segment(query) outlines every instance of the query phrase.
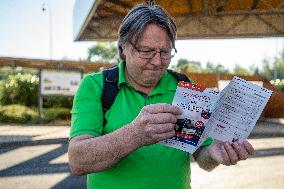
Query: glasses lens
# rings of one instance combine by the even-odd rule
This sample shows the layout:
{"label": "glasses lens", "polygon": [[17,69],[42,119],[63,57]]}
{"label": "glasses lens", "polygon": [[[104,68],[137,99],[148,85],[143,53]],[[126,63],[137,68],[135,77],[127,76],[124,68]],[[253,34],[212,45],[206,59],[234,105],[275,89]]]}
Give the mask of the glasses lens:
{"label": "glasses lens", "polygon": [[173,56],[174,58],[174,56],[176,53],[176,49],[171,49],[170,51],[164,52],[161,51],[161,58],[166,59],[171,59]]}
{"label": "glasses lens", "polygon": [[156,52],[154,51],[140,51],[139,53],[139,57],[149,59],[149,58],[153,58],[154,57]]}
{"label": "glasses lens", "polygon": [[176,54],[177,50],[174,48],[170,50],[171,49],[161,49],[160,52],[159,52],[155,50],[142,50],[141,48],[141,50],[136,47],[136,46],[132,44],[132,45],[136,50],[137,51],[140,58],[151,59],[157,54],[155,53],[159,53],[161,58],[167,60],[172,58]]}

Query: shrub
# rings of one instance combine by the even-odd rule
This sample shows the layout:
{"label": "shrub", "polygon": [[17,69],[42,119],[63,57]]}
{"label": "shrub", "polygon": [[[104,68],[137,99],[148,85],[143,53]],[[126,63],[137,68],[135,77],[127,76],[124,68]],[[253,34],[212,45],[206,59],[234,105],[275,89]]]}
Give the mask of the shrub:
{"label": "shrub", "polygon": [[16,123],[22,123],[37,122],[38,120],[38,113],[33,109],[22,105],[12,104],[14,105],[1,106],[0,109],[0,120],[1,122]]}
{"label": "shrub", "polygon": [[283,92],[284,92],[284,79],[280,80],[281,79],[277,79],[275,80],[271,80],[270,83],[274,85],[276,87]]}
{"label": "shrub", "polygon": [[38,112],[36,108],[32,108],[21,105],[15,104],[12,105],[0,106],[0,122],[7,123],[37,123],[41,122],[46,123],[51,122],[57,120],[70,120],[71,116],[70,111],[70,109],[66,108],[53,108],[43,109],[43,115],[40,121],[39,117]]}
{"label": "shrub", "polygon": [[39,81],[38,76],[30,74],[23,74],[19,73],[16,75],[9,75],[7,79],[1,81],[0,84],[0,101],[2,105],[15,104],[19,104],[27,106],[36,106],[37,104],[38,85]]}
{"label": "shrub", "polygon": [[57,108],[61,107],[66,108],[71,108],[73,103],[73,97],[71,96],[48,96],[43,98],[43,107],[47,108],[51,108],[53,107]]}
{"label": "shrub", "polygon": [[0,80],[6,79],[11,75],[15,75],[19,73],[24,74],[28,74],[37,75],[38,73],[38,69],[32,68],[16,67],[4,66],[5,67],[0,67]]}
{"label": "shrub", "polygon": [[61,119],[64,120],[69,120],[71,118],[70,109],[66,108],[48,108],[43,110],[43,121],[48,122],[55,120]]}

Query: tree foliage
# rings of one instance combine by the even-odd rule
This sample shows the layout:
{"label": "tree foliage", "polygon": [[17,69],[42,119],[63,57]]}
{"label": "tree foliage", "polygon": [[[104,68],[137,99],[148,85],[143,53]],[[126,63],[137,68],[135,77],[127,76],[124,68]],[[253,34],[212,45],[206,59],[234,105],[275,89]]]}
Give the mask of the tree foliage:
{"label": "tree foliage", "polygon": [[88,49],[88,61],[99,61],[108,62],[112,63],[117,61],[118,59],[118,53],[117,46],[113,43],[106,43],[100,42]]}
{"label": "tree foliage", "polygon": [[0,84],[0,101],[2,105],[13,104],[21,104],[27,106],[34,106],[37,104],[38,84],[39,81],[38,76],[30,74],[23,74],[19,73],[15,75],[9,75],[7,79],[1,81]]}
{"label": "tree foliage", "polygon": [[173,68],[177,71],[181,72],[212,73],[223,73],[227,74],[246,75],[259,75],[264,77],[268,79],[269,80],[284,79],[284,49],[280,56],[269,59],[267,58],[263,60],[262,65],[263,66],[258,67],[257,65],[253,65],[248,68],[243,67],[238,64],[235,65],[233,69],[231,71],[220,64],[215,64],[211,62],[207,62],[204,68],[202,67],[201,63],[197,61],[193,61],[186,59],[182,58],[177,61],[177,65],[173,66]]}
{"label": "tree foliage", "polygon": [[214,65],[213,63],[209,62],[207,62],[206,66],[203,70],[203,72],[208,73],[229,73],[229,70],[224,67],[224,66],[220,64]]}
{"label": "tree foliage", "polygon": [[198,73],[202,72],[202,67],[200,62],[196,61],[190,61],[186,59],[179,59],[176,67],[175,68],[177,71],[182,72],[193,72]]}
{"label": "tree foliage", "polygon": [[272,84],[276,87],[283,92],[284,92],[284,79],[280,80],[281,79],[275,79],[277,80],[272,80],[270,81],[271,83]]}
{"label": "tree foliage", "polygon": [[233,70],[233,73],[239,75],[249,75],[249,71],[245,68],[241,66],[238,64],[236,64]]}
{"label": "tree foliage", "polygon": [[275,79],[284,79],[284,49],[283,51],[279,57],[275,57],[274,59],[267,59],[263,60],[262,71],[261,69],[260,74],[270,80]]}
{"label": "tree foliage", "polygon": [[173,66],[173,69],[180,72],[187,72],[202,73],[200,72],[207,73],[229,73],[229,70],[224,67],[224,66],[220,64],[215,65],[209,61],[206,65],[204,69],[199,61],[191,61],[183,58],[179,59],[176,66]]}

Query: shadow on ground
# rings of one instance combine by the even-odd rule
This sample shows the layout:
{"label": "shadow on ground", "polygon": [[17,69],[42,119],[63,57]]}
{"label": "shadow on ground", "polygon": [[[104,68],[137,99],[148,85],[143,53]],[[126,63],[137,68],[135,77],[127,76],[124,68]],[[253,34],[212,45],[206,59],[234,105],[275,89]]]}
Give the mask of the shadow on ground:
{"label": "shadow on ground", "polygon": [[[0,171],[0,177],[22,176],[31,175],[38,175],[58,173],[69,173],[69,176],[55,185],[52,189],[71,188],[82,189],[86,188],[86,177],[84,176],[79,177],[72,175],[70,171],[67,163],[63,163],[51,164],[49,162],[54,159],[58,157],[67,153],[67,149],[68,145],[67,142],[61,142],[59,147],[46,153],[28,160],[16,165]],[[23,147],[23,145],[15,145],[13,146],[8,146],[0,148],[0,154],[6,153],[12,150]],[[29,146],[42,145],[42,143],[33,144],[27,142],[25,146]]]}

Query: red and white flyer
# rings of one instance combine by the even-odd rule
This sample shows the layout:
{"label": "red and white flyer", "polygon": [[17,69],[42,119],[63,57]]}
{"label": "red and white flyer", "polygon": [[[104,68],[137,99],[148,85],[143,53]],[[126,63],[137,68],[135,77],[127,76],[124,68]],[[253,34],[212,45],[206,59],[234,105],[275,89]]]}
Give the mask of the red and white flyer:
{"label": "red and white flyer", "polygon": [[175,129],[176,135],[170,139],[160,142],[165,145],[169,146],[192,153],[196,150],[205,127],[212,113],[212,111],[219,96],[219,92],[216,91],[210,88],[207,88],[186,82],[180,81],[177,88],[172,104],[177,106],[182,109],[183,113],[178,118],[177,123]]}
{"label": "red and white flyer", "polygon": [[233,142],[236,141],[243,141],[248,137],[256,123],[269,99],[272,93],[271,90],[261,87],[235,76],[223,91],[219,92],[212,89],[196,85],[186,82],[179,82],[174,99],[172,104],[181,108],[184,112],[178,118],[175,130],[176,132],[175,136],[167,140],[161,142],[161,144],[179,149],[191,153],[193,153],[209,136],[216,140]]}

